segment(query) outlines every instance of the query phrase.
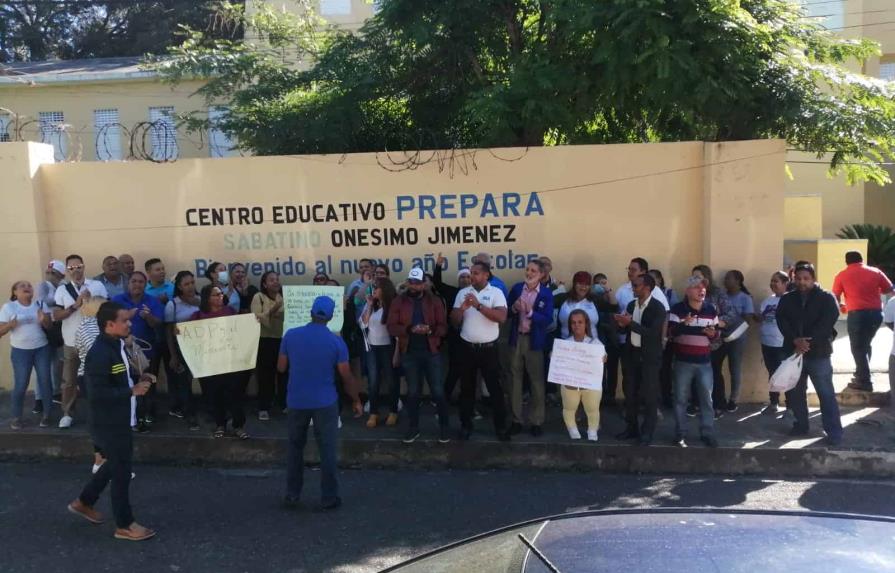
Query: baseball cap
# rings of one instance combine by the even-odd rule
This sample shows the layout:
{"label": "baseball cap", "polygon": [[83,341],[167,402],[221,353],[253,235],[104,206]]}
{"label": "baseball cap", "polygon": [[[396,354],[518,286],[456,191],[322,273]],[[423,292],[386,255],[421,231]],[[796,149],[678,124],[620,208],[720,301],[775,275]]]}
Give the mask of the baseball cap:
{"label": "baseball cap", "polygon": [[47,270],[52,270],[57,273],[61,275],[65,275],[66,270],[65,265],[62,261],[56,260],[51,260],[47,266]]}
{"label": "baseball cap", "polygon": [[422,269],[418,267],[414,267],[410,272],[408,276],[408,281],[418,281],[422,282],[424,279],[424,273]]}
{"label": "baseball cap", "polygon": [[459,278],[463,276],[467,276],[471,275],[471,272],[469,268],[465,267],[459,270],[457,276]]}
{"label": "baseball cap", "polygon": [[335,307],[333,299],[327,296],[317,296],[312,304],[311,313],[312,316],[328,320],[332,319]]}

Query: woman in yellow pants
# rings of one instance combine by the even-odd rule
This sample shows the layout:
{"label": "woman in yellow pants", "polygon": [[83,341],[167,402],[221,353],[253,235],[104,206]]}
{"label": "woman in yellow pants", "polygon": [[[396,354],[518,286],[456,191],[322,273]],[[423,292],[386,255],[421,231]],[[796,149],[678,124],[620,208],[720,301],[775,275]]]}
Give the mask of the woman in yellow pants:
{"label": "woman in yellow pants", "polygon": [[[579,404],[583,405],[588,422],[587,439],[594,442],[598,440],[598,433],[600,417],[599,407],[602,394],[601,390],[582,389],[574,387],[562,386],[561,392],[563,411],[563,418],[571,439],[582,439],[577,425],[576,416]],[[568,319],[568,327],[570,334],[567,340],[573,341],[578,343],[603,345],[598,339],[587,336],[591,332],[589,316],[582,310],[578,309],[571,312]],[[605,351],[602,358],[606,361]]]}

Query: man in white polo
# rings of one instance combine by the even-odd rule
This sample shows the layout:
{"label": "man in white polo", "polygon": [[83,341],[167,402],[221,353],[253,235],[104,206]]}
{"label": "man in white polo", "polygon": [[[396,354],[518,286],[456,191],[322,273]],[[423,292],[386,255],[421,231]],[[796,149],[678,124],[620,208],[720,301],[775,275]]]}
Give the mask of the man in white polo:
{"label": "man in white polo", "polygon": [[507,319],[507,303],[503,292],[498,288],[489,284],[490,266],[483,262],[475,262],[471,268],[471,285],[458,292],[451,315],[451,322],[460,329],[461,344],[460,348],[462,368],[461,381],[460,410],[461,423],[460,440],[467,440],[471,437],[477,375],[480,371],[490,395],[496,434],[500,441],[509,441],[510,437],[505,426],[505,398],[500,383],[500,364],[498,352],[498,342],[501,324]]}
{"label": "man in white polo", "polygon": [[62,321],[62,334],[64,343],[63,356],[62,405],[63,415],[59,423],[59,428],[69,428],[73,422],[72,416],[78,392],[77,375],[80,362],[75,343],[76,332],[81,321],[81,306],[93,297],[108,298],[108,294],[103,284],[97,281],[85,278],[85,267],[82,257],[73,253],[67,257],[65,263],[68,281],[57,288],[55,295],[55,307],[52,320]]}

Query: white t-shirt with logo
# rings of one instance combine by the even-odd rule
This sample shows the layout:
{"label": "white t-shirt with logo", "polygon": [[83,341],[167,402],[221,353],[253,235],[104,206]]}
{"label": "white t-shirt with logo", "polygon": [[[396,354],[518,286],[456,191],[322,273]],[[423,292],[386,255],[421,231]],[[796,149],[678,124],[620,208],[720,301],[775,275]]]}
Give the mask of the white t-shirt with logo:
{"label": "white t-shirt with logo", "polygon": [[42,303],[34,299],[30,306],[25,306],[17,301],[9,301],[0,308],[0,323],[10,322],[14,317],[17,321],[17,325],[10,333],[10,343],[12,347],[22,350],[32,350],[40,348],[48,344],[46,334],[39,322],[38,315],[38,309],[48,314],[49,310],[44,308]]}
{"label": "white t-shirt with logo", "polygon": [[762,318],[762,323],[760,329],[761,344],[765,346],[781,348],[784,344],[784,338],[777,325],[776,318],[776,309],[782,297],[772,295],[765,299],[760,306],[760,314]]}
{"label": "white t-shirt with logo", "polygon": [[[79,309],[62,321],[62,333],[64,345],[70,347],[75,347],[76,333],[81,321],[81,313]],[[90,279],[86,279],[84,283],[80,288],[75,285],[75,290],[79,296],[84,290],[88,290],[93,297],[102,297],[108,299],[108,294],[104,285],[98,281]],[[76,301],[76,297],[72,297],[66,284],[61,284],[57,289],[55,295],[55,305],[63,309],[66,309],[74,305]]]}
{"label": "white t-shirt with logo", "polygon": [[[460,335],[463,340],[475,344],[481,344],[493,342],[499,338],[500,324],[487,318],[475,308],[470,307],[464,311],[462,327]],[[489,284],[479,292],[472,286],[463,289],[458,292],[453,308],[460,308],[467,294],[471,293],[475,295],[479,303],[486,308],[507,308],[506,299],[501,290]]]}
{"label": "white t-shirt with logo", "polygon": [[175,297],[167,302],[164,312],[164,323],[177,323],[189,321],[193,314],[199,311],[199,307],[184,301],[179,297]]}
{"label": "white t-shirt with logo", "polygon": [[[884,311],[884,324],[890,324],[895,323],[895,297],[891,297],[885,306]],[[893,346],[891,354],[895,356],[895,340],[893,340]]]}
{"label": "white t-shirt with logo", "polygon": [[368,328],[367,339],[371,346],[389,346],[391,343],[391,338],[388,332],[387,325],[382,323],[383,308],[380,308],[372,312],[366,325],[363,322],[363,316],[358,319],[359,326]]}

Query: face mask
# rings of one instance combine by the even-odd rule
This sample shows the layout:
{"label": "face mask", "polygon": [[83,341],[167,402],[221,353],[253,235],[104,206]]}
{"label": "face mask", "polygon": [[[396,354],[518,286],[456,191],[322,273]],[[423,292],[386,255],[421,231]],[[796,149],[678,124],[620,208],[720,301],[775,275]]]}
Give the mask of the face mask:
{"label": "face mask", "polygon": [[220,271],[218,277],[218,282],[222,284],[228,284],[230,279],[229,275],[229,271],[225,270],[224,271]]}
{"label": "face mask", "polygon": [[596,295],[601,295],[605,293],[606,291],[604,286],[600,284],[597,284],[592,286],[592,292]]}

